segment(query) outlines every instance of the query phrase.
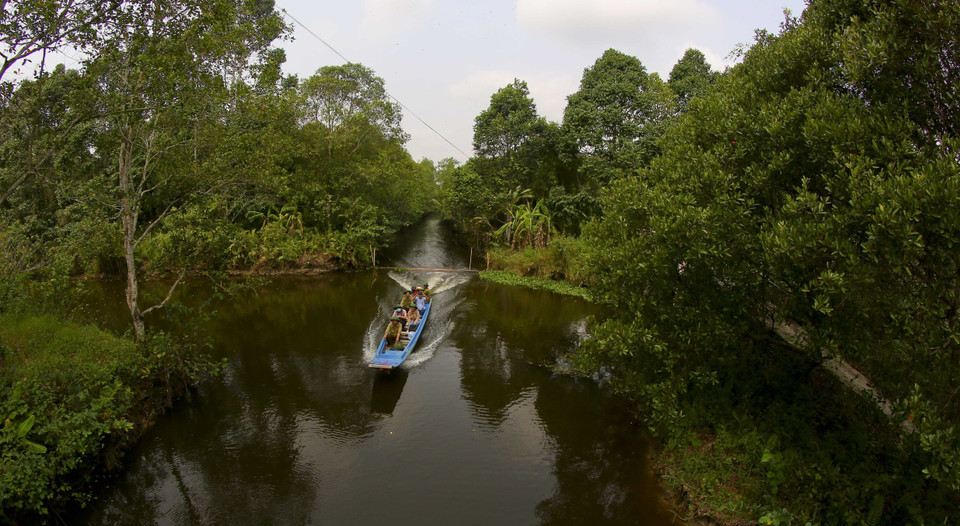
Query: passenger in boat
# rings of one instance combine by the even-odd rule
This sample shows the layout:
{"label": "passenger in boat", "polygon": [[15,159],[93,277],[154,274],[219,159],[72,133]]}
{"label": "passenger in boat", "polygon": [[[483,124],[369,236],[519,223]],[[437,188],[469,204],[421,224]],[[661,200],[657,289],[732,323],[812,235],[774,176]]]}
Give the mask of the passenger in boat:
{"label": "passenger in boat", "polygon": [[414,298],[412,295],[410,290],[406,290],[403,297],[400,302],[400,304],[404,309],[408,309],[414,305]]}
{"label": "passenger in boat", "polygon": [[415,331],[420,321],[420,316],[419,312],[415,306],[411,306],[407,313],[408,327],[408,331]]}
{"label": "passenger in boat", "polygon": [[426,303],[427,301],[425,296],[419,287],[417,290],[417,295],[415,299],[415,304],[418,311],[421,316],[421,318],[426,308]]}
{"label": "passenger in boat", "polygon": [[391,316],[399,319],[401,325],[405,330],[407,322],[407,311],[401,304],[397,304]]}
{"label": "passenger in boat", "polygon": [[400,341],[402,333],[402,325],[401,325],[398,317],[392,317],[391,321],[386,330],[384,335],[384,339],[387,345],[393,345]]}
{"label": "passenger in boat", "polygon": [[432,295],[432,291],[430,291],[428,283],[424,283],[422,287],[422,292],[426,299],[426,303],[429,303],[431,299]]}

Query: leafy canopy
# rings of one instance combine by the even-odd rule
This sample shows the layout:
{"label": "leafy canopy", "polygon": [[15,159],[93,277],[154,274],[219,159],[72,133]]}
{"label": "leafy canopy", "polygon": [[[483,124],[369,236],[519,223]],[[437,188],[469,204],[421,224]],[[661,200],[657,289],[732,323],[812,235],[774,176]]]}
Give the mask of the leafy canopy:
{"label": "leafy canopy", "polygon": [[[762,34],[743,60],[689,107],[659,144],[663,154],[635,176],[616,181],[603,197],[604,215],[585,230],[598,292],[621,314],[598,328],[584,358],[613,372],[615,385],[640,399],[662,429],[714,424],[739,412],[737,393],[779,393],[743,364],[794,363],[773,334],[774,327],[798,326],[804,335],[799,351],[810,364],[836,356],[855,362],[899,411],[894,417],[921,423],[912,434],[899,427],[901,461],[885,463],[883,478],[833,459],[845,473],[824,479],[822,472],[797,470],[797,497],[808,501],[798,512],[828,523],[865,521],[867,503],[875,493],[887,498],[891,523],[917,521],[913,513],[924,513],[925,522],[943,522],[948,499],[956,503],[960,464],[960,404],[955,391],[960,379],[960,278],[956,248],[960,242],[960,198],[955,83],[945,83],[957,73],[955,37],[960,4],[911,1],[813,1],[800,23],[788,23],[781,35]],[[842,490],[857,493],[853,500],[817,489],[822,479],[840,486],[844,475],[854,481]],[[794,373],[812,382],[812,368],[797,365]],[[836,509],[839,501],[861,503],[854,511]]]}
{"label": "leafy canopy", "polygon": [[580,162],[580,170],[595,188],[603,186],[619,175],[632,173],[637,167],[646,165],[658,152],[657,142],[667,121],[674,114],[673,97],[666,84],[655,74],[649,74],[637,58],[609,48],[592,66],[584,70],[579,90],[570,96],[564,112],[563,133],[566,140],[573,145]]}

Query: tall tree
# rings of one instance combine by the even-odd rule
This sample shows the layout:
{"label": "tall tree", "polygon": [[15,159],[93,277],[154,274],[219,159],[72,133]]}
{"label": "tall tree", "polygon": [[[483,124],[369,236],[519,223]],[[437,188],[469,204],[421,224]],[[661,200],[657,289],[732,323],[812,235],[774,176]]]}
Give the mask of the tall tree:
{"label": "tall tree", "polygon": [[[941,502],[957,502],[960,425],[960,278],[957,255],[960,227],[956,123],[945,117],[953,111],[956,87],[941,83],[956,73],[954,29],[960,17],[960,3],[938,3],[936,10],[908,1],[861,2],[825,0],[811,3],[800,25],[791,25],[779,36],[763,35],[742,61],[686,112],[662,140],[663,154],[637,177],[620,181],[604,197],[605,216],[587,230],[598,287],[623,314],[620,321],[597,331],[601,361],[617,371],[617,381],[669,421],[683,414],[713,416],[734,390],[754,380],[741,364],[780,361],[784,352],[770,329],[787,324],[803,328],[797,354],[813,364],[837,356],[857,362],[878,388],[919,425],[892,426],[899,435],[898,457],[880,474],[870,467],[867,477],[881,481],[870,491],[849,487],[862,504],[853,517],[821,494],[809,496],[818,519],[829,523],[866,519],[865,505],[877,492],[886,497],[893,522],[942,522],[949,514]],[[795,371],[813,383],[812,367]],[[907,95],[908,86],[921,87],[916,99]],[[798,477],[802,489],[816,477]]]}
{"label": "tall tree", "polygon": [[536,186],[550,186],[541,184],[538,175],[545,151],[545,131],[548,125],[546,120],[538,114],[534,102],[530,97],[527,82],[517,79],[492,95],[489,107],[475,118],[473,143],[476,156],[473,160],[477,172],[489,181],[496,190],[512,189],[518,186],[529,188]]}
{"label": "tall tree", "polygon": [[[0,202],[14,209],[23,206],[31,207],[32,212],[18,214],[19,219],[33,218],[51,221],[59,203],[55,202],[56,187],[62,181],[68,179],[76,181],[89,174],[87,170],[95,133],[94,113],[85,92],[90,88],[86,79],[77,70],[68,70],[61,64],[52,71],[43,73],[38,79],[23,81],[12,95],[0,116],[0,186],[4,190]],[[16,192],[22,197],[15,202],[7,200]],[[45,194],[45,199],[39,200],[40,194]]]}
{"label": "tall tree", "polygon": [[[92,43],[98,30],[118,13],[121,1],[79,0],[56,1],[34,0],[14,0],[0,4],[0,34],[2,38],[0,56],[3,60],[0,66],[0,81],[19,61],[23,67],[38,53],[45,54],[66,47],[83,48]],[[6,88],[10,88],[9,82],[5,80]]]}
{"label": "tall tree", "polygon": [[355,138],[358,145],[369,137],[368,132],[376,131],[385,138],[406,142],[408,137],[401,128],[402,112],[399,104],[391,101],[383,80],[370,69],[360,64],[349,63],[341,66],[326,66],[321,68],[312,76],[300,82],[300,90],[305,100],[305,120],[318,122],[331,132],[353,130],[362,132]]}
{"label": "tall tree", "polygon": [[[42,90],[41,84],[49,75],[44,72],[47,54],[65,48],[88,49],[95,44],[99,32],[108,30],[109,24],[119,15],[121,2],[117,0],[107,2],[84,0],[54,1],[21,0],[0,3],[0,58],[4,59],[0,67],[0,103],[6,107],[17,83],[9,80],[9,74],[12,70],[22,78],[31,78],[29,73],[33,73],[34,88]],[[16,189],[39,170],[50,168],[44,165],[55,153],[48,148],[42,151],[37,150],[37,142],[32,141],[27,144],[29,157],[35,162],[17,173],[5,187],[0,195],[0,204],[4,203]],[[23,108],[12,107],[12,111],[16,112]],[[80,123],[79,119],[67,127]],[[36,134],[38,130],[32,130],[30,134]],[[32,68],[26,66],[33,61]],[[29,126],[36,125],[27,120]]]}
{"label": "tall tree", "polygon": [[101,43],[102,52],[90,61],[87,72],[98,80],[97,101],[103,113],[107,130],[104,155],[115,155],[116,202],[122,227],[123,254],[127,277],[126,300],[132,318],[135,338],[142,340],[145,336],[144,316],[167,302],[179,281],[175,282],[164,301],[145,309],[140,307],[136,250],[148,234],[162,221],[184,205],[185,199],[196,196],[215,182],[206,180],[195,159],[196,148],[202,140],[197,131],[203,121],[215,119],[224,107],[226,82],[218,73],[218,66],[226,56],[237,57],[237,46],[257,40],[237,30],[235,3],[228,0],[174,0],[144,4],[126,4]]}
{"label": "tall tree", "polygon": [[371,235],[359,236],[346,244],[357,247],[361,236],[364,250],[381,241],[381,233],[391,231],[408,220],[406,210],[394,215],[397,194],[414,173],[419,173],[402,146],[408,137],[401,127],[402,109],[387,93],[384,80],[371,69],[360,64],[350,64],[322,67],[315,74],[299,83],[298,88],[301,127],[297,135],[304,147],[294,155],[294,165],[287,184],[287,194],[304,212],[305,220],[329,234],[353,230],[366,232]]}
{"label": "tall tree", "polygon": [[691,99],[705,92],[715,81],[718,74],[712,71],[710,65],[701,51],[692,48],[687,50],[681,59],[675,64],[670,73],[668,82],[669,86],[676,95],[679,109],[684,110]]}
{"label": "tall tree", "polygon": [[850,17],[854,23],[843,23],[839,46],[845,76],[856,93],[872,104],[888,104],[904,107],[911,119],[919,125],[926,134],[926,140],[935,143],[945,137],[960,135],[960,93],[956,88],[960,83],[960,48],[956,28],[960,26],[960,13],[951,2],[898,0],[885,2],[874,1],[859,3],[830,2],[820,10],[824,18],[839,25],[844,17]]}
{"label": "tall tree", "polygon": [[663,132],[666,121],[674,114],[673,97],[666,84],[655,74],[649,74],[637,58],[609,48],[592,66],[584,70],[579,90],[568,97],[568,103],[564,113],[563,131],[567,141],[574,145],[584,179],[596,188],[604,186],[611,180],[621,174],[630,174],[649,163],[659,152],[657,142]]}

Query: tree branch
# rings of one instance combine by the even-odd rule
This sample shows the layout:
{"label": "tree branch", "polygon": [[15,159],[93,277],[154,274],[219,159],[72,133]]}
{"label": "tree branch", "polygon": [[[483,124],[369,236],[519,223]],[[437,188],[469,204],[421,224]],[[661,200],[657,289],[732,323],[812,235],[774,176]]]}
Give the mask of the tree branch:
{"label": "tree branch", "polygon": [[141,312],[141,316],[145,316],[152,311],[156,309],[161,308],[166,305],[171,298],[174,291],[184,277],[186,273],[186,269],[183,269],[177,279],[168,291],[167,295],[162,302],[151,307]]}

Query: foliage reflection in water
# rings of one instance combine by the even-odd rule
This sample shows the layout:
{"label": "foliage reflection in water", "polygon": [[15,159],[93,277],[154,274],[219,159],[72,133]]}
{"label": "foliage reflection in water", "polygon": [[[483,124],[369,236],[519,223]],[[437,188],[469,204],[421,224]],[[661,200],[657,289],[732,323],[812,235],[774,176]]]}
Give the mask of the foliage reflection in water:
{"label": "foliage reflection in water", "polygon": [[[647,462],[647,442],[625,407],[589,382],[554,375],[538,365],[577,345],[583,320],[595,308],[579,300],[468,279],[446,277],[449,288],[440,287],[423,342],[403,369],[388,374],[367,369],[371,340],[381,335],[387,309],[401,293],[404,274],[371,271],[309,278],[279,278],[260,290],[219,303],[207,327],[214,340],[214,352],[230,360],[226,373],[180,402],[128,456],[122,474],[102,487],[97,504],[75,517],[85,524],[257,524],[367,524],[386,520],[393,524],[668,524],[676,517],[663,505],[661,492]],[[212,293],[195,283],[182,296],[196,302]],[[428,273],[406,279],[442,279]]]}

